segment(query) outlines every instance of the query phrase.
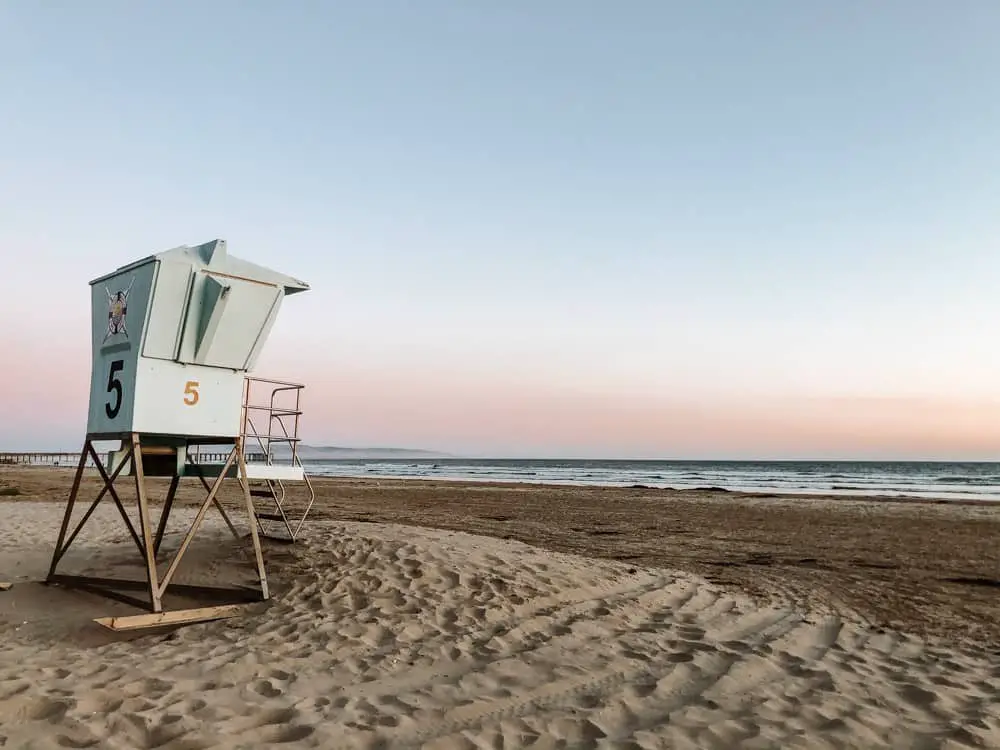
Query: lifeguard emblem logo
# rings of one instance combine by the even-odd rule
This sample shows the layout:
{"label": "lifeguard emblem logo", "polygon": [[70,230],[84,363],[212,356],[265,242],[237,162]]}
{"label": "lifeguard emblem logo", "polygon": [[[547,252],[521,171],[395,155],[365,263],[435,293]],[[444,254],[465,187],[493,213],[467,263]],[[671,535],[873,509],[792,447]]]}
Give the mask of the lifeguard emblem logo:
{"label": "lifeguard emblem logo", "polygon": [[132,285],[133,277],[127,288],[113,293],[106,288],[106,293],[108,297],[108,326],[104,341],[118,334],[128,337],[128,332],[126,327],[127,307],[127,301]]}

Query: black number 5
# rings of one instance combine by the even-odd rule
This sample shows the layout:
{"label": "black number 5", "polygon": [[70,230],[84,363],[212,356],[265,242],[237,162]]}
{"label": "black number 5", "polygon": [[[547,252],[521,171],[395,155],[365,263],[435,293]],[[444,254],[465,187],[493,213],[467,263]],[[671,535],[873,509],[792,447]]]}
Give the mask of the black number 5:
{"label": "black number 5", "polygon": [[115,360],[111,362],[107,387],[107,392],[115,394],[114,406],[109,402],[105,404],[105,408],[106,414],[109,419],[114,419],[118,414],[122,404],[123,397],[123,393],[121,381],[117,378],[117,374],[123,370],[124,365],[123,360]]}

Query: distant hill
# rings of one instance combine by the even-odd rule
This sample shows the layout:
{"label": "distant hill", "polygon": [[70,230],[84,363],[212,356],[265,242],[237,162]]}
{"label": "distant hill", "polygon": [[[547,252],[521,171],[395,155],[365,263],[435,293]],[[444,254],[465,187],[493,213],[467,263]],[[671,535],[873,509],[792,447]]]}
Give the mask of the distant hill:
{"label": "distant hill", "polygon": [[[339,459],[374,459],[379,458],[420,459],[447,458],[454,457],[449,454],[425,450],[385,447],[378,447],[358,448],[338,446],[315,446],[303,444],[298,447],[298,456],[304,460]],[[291,449],[284,445],[274,445],[272,451],[275,456],[288,455]]]}

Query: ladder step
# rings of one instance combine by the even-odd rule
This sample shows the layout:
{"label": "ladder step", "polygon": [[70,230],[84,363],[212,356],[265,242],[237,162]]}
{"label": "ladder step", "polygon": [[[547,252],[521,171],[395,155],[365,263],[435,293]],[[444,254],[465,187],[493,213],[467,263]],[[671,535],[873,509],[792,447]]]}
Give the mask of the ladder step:
{"label": "ladder step", "polygon": [[284,522],[285,518],[281,514],[275,513],[256,513],[256,518],[263,520],[281,521]]}
{"label": "ladder step", "polygon": [[262,497],[273,498],[273,494],[271,490],[251,488],[249,492],[251,496],[256,497]]}

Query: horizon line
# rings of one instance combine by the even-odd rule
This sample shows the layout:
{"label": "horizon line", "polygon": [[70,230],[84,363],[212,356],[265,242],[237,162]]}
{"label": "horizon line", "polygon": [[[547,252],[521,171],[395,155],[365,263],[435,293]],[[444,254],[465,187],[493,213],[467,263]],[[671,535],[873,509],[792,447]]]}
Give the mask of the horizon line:
{"label": "horizon line", "polygon": [[[456,460],[487,461],[538,461],[664,463],[885,463],[952,463],[987,464],[1000,463],[1000,455],[996,458],[919,458],[797,457],[747,457],[687,458],[669,457],[665,458],[635,457],[558,456],[548,455],[459,455],[426,449],[358,448],[340,448],[330,450],[345,450],[359,453],[368,452],[412,452],[438,455],[408,456],[357,456],[358,461],[368,459],[414,461]],[[79,457],[80,450],[0,450],[0,456],[29,455],[70,456]],[[302,458],[303,461],[317,462],[325,460],[352,460],[351,456],[325,458],[321,457]]]}

